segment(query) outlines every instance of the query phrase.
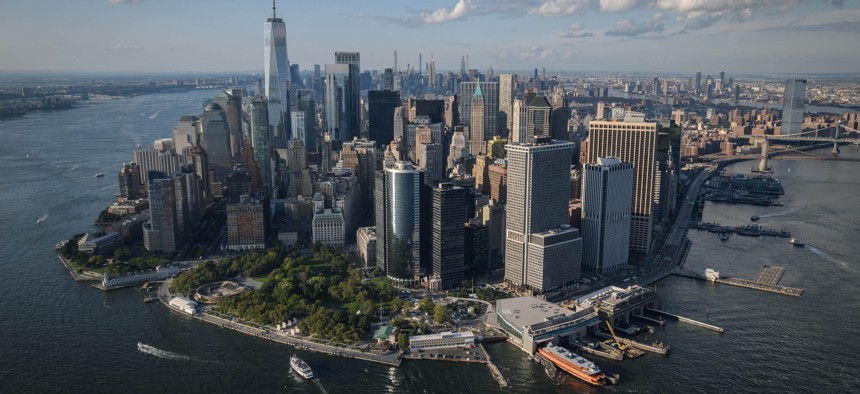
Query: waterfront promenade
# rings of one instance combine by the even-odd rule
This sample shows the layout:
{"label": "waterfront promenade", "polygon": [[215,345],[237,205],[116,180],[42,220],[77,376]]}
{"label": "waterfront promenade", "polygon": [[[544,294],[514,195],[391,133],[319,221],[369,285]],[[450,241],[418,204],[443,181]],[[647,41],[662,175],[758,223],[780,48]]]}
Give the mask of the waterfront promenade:
{"label": "waterfront promenade", "polygon": [[[311,338],[288,335],[266,326],[252,326],[243,322],[222,318],[206,312],[202,312],[191,317],[195,319],[260,338],[292,346],[300,349],[319,352],[327,354],[373,362],[396,367],[400,365],[402,358],[400,352],[380,353],[366,352],[352,348],[331,345],[319,342]],[[161,302],[172,311],[188,316],[188,314],[170,305],[169,301],[174,296],[168,292],[172,279],[168,279],[159,287],[158,297]]]}

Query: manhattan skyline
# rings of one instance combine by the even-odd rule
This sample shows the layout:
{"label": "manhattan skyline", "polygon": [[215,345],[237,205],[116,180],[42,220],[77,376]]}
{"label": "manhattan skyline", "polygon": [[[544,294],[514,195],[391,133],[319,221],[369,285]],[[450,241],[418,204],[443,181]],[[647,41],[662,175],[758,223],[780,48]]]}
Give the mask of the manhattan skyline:
{"label": "manhattan skyline", "polygon": [[[849,51],[860,32],[860,5],[857,1],[691,0],[523,0],[496,2],[481,0],[435,0],[412,4],[385,0],[359,4],[341,1],[318,3],[287,1],[278,2],[278,16],[285,18],[291,61],[307,71],[314,64],[330,64],[333,50],[362,52],[362,69],[382,69],[394,65],[393,52],[398,50],[400,68],[415,67],[421,52],[425,63],[434,58],[439,70],[457,70],[461,56],[469,55],[469,68],[524,71],[538,67],[553,71],[636,71],[685,72],[722,69],[751,73],[842,73],[860,70],[860,55]],[[133,73],[260,71],[261,22],[271,15],[270,2],[236,3],[221,1],[97,0],[75,3],[55,1],[6,5],[0,27],[0,52],[11,55],[0,58],[0,71],[118,72]],[[36,22],[53,28],[37,30],[30,28]],[[19,39],[22,31],[27,31],[27,41]]]}

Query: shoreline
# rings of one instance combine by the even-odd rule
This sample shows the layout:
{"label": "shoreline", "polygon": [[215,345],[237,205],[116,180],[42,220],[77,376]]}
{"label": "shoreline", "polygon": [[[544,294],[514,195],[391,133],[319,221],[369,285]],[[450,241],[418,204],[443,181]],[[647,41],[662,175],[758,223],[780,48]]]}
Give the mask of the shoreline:
{"label": "shoreline", "polygon": [[194,319],[269,341],[291,346],[298,349],[317,352],[326,354],[376,363],[394,367],[399,367],[402,361],[402,353],[398,352],[386,355],[378,355],[319,343],[265,329],[254,327],[215,316],[204,312],[196,315],[189,315],[170,305],[169,301],[172,296],[169,292],[169,288],[172,278],[163,282],[158,291],[158,297],[162,304],[172,311]]}

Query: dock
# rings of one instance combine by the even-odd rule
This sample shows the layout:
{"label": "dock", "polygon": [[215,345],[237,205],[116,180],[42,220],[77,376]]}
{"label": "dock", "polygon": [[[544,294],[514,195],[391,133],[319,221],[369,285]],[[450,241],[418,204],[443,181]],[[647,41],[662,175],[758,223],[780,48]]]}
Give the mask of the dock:
{"label": "dock", "polygon": [[786,295],[797,297],[801,297],[805,289],[784,286],[767,284],[745,279],[727,277],[729,278],[722,278],[715,281],[717,283],[727,284],[742,287]]}
{"label": "dock", "polygon": [[726,329],[712,325],[681,316],[670,313],[667,312],[649,308],[646,308],[647,311],[667,317],[672,318],[679,321],[687,323],[704,328],[720,333],[724,333]]}
{"label": "dock", "polygon": [[509,384],[504,376],[497,366],[493,363],[489,353],[485,351],[486,355],[486,362],[494,379],[498,382],[499,386],[503,389],[508,388]]}
{"label": "dock", "polygon": [[744,236],[751,236],[755,237],[764,236],[768,236],[786,238],[791,237],[791,233],[786,230],[780,230],[768,229],[755,224],[743,226],[725,226],[718,223],[695,223],[690,227],[697,230],[702,230],[719,234],[736,234]]}
{"label": "dock", "polygon": [[633,314],[630,316],[641,321],[652,324],[657,325],[662,327],[666,323],[662,320],[658,320],[650,318],[645,316]]}
{"label": "dock", "polygon": [[601,350],[594,349],[575,342],[572,342],[568,344],[572,348],[577,352],[582,352],[595,355],[609,359],[620,361],[623,360],[623,352],[612,352]]}
{"label": "dock", "polygon": [[[628,338],[618,337],[617,340],[623,344],[629,346],[642,350],[664,355],[669,354],[670,346],[664,344],[660,344],[656,343],[652,345],[650,345],[632,340]],[[611,335],[600,331],[596,331],[593,335],[606,339],[614,339]]]}
{"label": "dock", "polygon": [[[797,288],[780,285],[778,284],[786,270],[782,267],[772,266],[764,266],[757,274],[754,280],[731,277],[723,277],[715,278],[711,281],[718,283],[753,289],[763,291],[792,296],[800,298],[805,290],[801,288]],[[702,274],[689,270],[675,269],[671,274],[684,277],[701,280],[708,280]]]}

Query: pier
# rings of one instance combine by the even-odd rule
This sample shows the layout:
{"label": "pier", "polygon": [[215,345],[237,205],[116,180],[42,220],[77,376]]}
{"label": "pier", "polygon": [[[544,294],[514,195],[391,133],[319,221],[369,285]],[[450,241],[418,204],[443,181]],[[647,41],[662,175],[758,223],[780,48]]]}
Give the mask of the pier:
{"label": "pier", "polygon": [[665,321],[653,319],[645,316],[633,314],[630,316],[641,321],[652,324],[656,325],[661,326],[661,327],[665,325]]}
{"label": "pier", "polygon": [[502,373],[499,369],[492,361],[489,353],[485,352],[486,354],[486,362],[494,379],[498,382],[500,388],[504,389],[508,387],[509,385],[506,379]]}
{"label": "pier", "polygon": [[[651,345],[635,341],[628,338],[618,337],[617,336],[617,340],[623,344],[629,346],[642,350],[664,355],[669,354],[670,346],[660,343],[656,343]],[[608,339],[614,339],[612,335],[599,331],[595,331],[594,335],[601,338]]]}
{"label": "pier", "polygon": [[753,280],[731,277],[720,277],[718,272],[713,273],[717,276],[710,278],[705,278],[703,274],[692,271],[679,269],[672,271],[671,274],[694,279],[711,281],[713,282],[769,292],[797,297],[801,297],[805,290],[801,288],[795,288],[778,284],[786,270],[782,267],[772,266],[764,266],[758,273]]}
{"label": "pier", "polygon": [[568,345],[578,352],[582,352],[595,355],[609,359],[620,361],[623,360],[623,353],[618,351],[612,352],[594,349],[576,342],[572,342]]}
{"label": "pier", "polygon": [[724,226],[717,223],[696,223],[691,227],[698,230],[704,230],[713,233],[723,234],[724,233],[729,233],[747,236],[768,236],[786,238],[791,237],[791,233],[786,230],[776,230],[764,228],[754,224],[745,226],[739,226],[735,227],[729,226]]}
{"label": "pier", "polygon": [[720,333],[724,333],[726,329],[712,325],[681,316],[670,313],[667,312],[649,308],[646,308],[647,311],[683,322],[688,323],[693,325],[711,330]]}

